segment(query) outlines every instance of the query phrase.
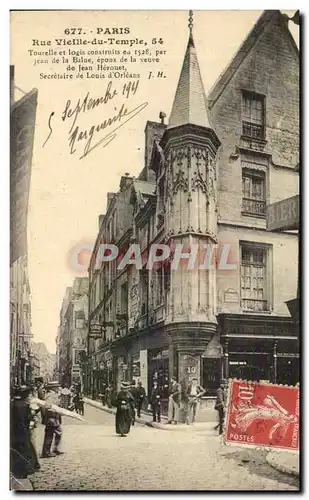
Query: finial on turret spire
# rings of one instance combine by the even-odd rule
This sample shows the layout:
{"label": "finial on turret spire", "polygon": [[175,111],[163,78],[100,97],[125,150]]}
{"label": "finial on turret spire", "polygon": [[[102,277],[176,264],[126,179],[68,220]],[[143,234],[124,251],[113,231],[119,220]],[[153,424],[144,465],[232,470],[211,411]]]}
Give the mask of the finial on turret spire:
{"label": "finial on turret spire", "polygon": [[193,11],[191,10],[189,10],[189,21],[188,26],[190,31],[189,32],[189,44],[190,42],[193,46],[194,45],[193,40]]}

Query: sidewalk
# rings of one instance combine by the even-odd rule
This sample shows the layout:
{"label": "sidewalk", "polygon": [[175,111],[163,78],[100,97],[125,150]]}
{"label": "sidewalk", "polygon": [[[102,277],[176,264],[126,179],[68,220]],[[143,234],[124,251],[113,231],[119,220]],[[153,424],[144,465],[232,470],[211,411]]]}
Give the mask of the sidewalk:
{"label": "sidewalk", "polygon": [[[198,422],[193,425],[180,424],[174,425],[173,424],[167,425],[167,417],[161,415],[161,423],[155,422],[152,421],[152,415],[144,411],[141,411],[141,418],[136,417],[136,422],[145,425],[159,429],[163,430],[174,431],[181,431],[204,430],[212,430],[217,423],[218,422]],[[97,401],[84,397],[85,403],[95,407],[101,410],[111,414],[115,414],[117,409],[103,406],[101,402]]]}
{"label": "sidewalk", "polygon": [[266,457],[266,462],[274,468],[283,473],[295,476],[295,477],[299,477],[299,453],[293,453],[281,451],[275,451],[275,450],[268,453]]}

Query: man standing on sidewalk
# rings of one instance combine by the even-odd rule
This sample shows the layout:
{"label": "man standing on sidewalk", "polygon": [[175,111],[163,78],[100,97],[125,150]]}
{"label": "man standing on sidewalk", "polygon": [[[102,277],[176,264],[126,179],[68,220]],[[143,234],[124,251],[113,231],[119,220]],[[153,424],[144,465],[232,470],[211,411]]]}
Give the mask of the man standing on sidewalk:
{"label": "man standing on sidewalk", "polygon": [[168,415],[168,422],[166,423],[170,424],[174,421],[175,424],[177,424],[179,420],[180,404],[181,389],[180,385],[177,381],[176,377],[173,376],[171,379],[171,382],[169,394]]}
{"label": "man standing on sidewalk", "polygon": [[222,379],[220,386],[217,390],[217,399],[215,404],[215,408],[218,412],[219,424],[214,428],[217,429],[219,428],[219,435],[223,434],[223,429],[225,413],[226,395],[226,382]]}
{"label": "man standing on sidewalk", "polygon": [[155,380],[153,384],[153,387],[151,393],[150,399],[153,416],[153,422],[161,422],[161,393],[159,389],[157,381]]}
{"label": "man standing on sidewalk", "polygon": [[136,401],[137,417],[141,418],[140,417],[140,413],[143,406],[144,400],[145,402],[146,392],[140,380],[138,383],[138,386],[136,390]]}
{"label": "man standing on sidewalk", "polygon": [[205,393],[205,389],[201,386],[197,384],[197,378],[193,378],[191,383],[189,385],[187,391],[188,403],[186,422],[188,424],[192,424],[195,422],[198,404],[200,399]]}

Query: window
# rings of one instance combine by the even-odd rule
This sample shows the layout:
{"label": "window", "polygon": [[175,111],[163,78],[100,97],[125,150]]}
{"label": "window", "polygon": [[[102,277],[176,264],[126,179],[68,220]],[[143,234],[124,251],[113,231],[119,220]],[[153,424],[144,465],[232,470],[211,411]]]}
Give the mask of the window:
{"label": "window", "polygon": [[261,171],[252,171],[243,168],[242,173],[242,212],[249,214],[260,216],[266,216],[266,207],[265,184],[265,173]]}
{"label": "window", "polygon": [[148,271],[140,271],[140,287],[141,307],[141,315],[145,315],[147,312],[147,308],[148,288]]}
{"label": "window", "polygon": [[155,302],[157,307],[164,303],[164,287],[163,289],[164,283],[164,268],[162,265],[156,272],[156,300]]}
{"label": "window", "polygon": [[264,122],[265,100],[264,96],[257,94],[245,91],[243,91],[242,96],[242,132],[243,136],[248,137],[254,139],[265,139],[265,124]]}
{"label": "window", "polygon": [[127,314],[128,306],[128,286],[127,282],[126,282],[121,285],[121,314]]}
{"label": "window", "polygon": [[267,299],[267,248],[250,245],[241,245],[241,295],[242,309],[245,311],[259,312],[269,310],[269,302]]}
{"label": "window", "polygon": [[76,329],[80,329],[85,327],[85,316],[84,311],[80,310],[81,311],[76,311],[75,316],[75,327]]}

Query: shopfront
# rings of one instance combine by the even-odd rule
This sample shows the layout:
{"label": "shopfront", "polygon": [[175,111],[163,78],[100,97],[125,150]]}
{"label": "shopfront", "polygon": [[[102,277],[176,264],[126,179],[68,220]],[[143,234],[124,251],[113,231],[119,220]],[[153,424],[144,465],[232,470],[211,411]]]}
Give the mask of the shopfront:
{"label": "shopfront", "polygon": [[299,380],[299,350],[298,331],[295,324],[290,318],[258,316],[250,317],[243,315],[219,315],[220,338],[223,349],[222,364],[222,373],[224,378],[236,378],[245,380],[260,381],[282,384],[295,385]]}

